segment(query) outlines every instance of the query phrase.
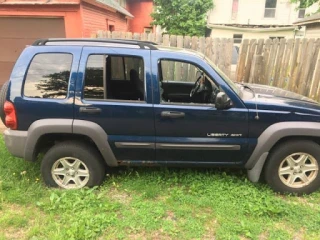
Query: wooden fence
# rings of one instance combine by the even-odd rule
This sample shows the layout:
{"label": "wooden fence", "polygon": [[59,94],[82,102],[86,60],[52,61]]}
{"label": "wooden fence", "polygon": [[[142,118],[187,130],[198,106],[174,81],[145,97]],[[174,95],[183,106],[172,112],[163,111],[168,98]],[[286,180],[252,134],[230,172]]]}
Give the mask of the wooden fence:
{"label": "wooden fence", "polygon": [[142,34],[126,32],[115,32],[99,31],[91,37],[106,38],[130,39],[155,42],[165,46],[177,47],[195,50],[204,54],[214,62],[227,76],[236,81],[271,85],[293,91],[320,101],[320,55],[319,51],[320,47],[320,39],[282,39],[279,41],[278,39],[270,40],[259,39],[243,40],[241,45],[236,68],[232,63],[232,54],[234,50],[234,46],[233,39],[226,39],[198,37],[168,35]]}

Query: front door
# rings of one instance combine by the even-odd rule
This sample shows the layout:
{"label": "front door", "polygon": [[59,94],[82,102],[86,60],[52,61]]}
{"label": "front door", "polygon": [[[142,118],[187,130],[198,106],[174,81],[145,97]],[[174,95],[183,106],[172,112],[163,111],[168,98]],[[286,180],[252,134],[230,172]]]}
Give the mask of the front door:
{"label": "front door", "polygon": [[223,91],[228,87],[218,74],[207,64],[198,57],[181,56],[179,61],[176,53],[173,55],[167,54],[164,56],[158,52],[152,52],[152,72],[158,72],[158,77],[154,76],[153,82],[159,89],[155,89],[155,104],[156,152],[156,159],[159,161],[165,161],[172,165],[189,164],[204,166],[213,164],[224,165],[235,164],[244,160],[246,151],[248,146],[248,112],[241,102],[232,97],[233,107],[227,110],[217,110],[213,100],[206,95],[199,94],[199,98],[190,97],[196,81],[202,76],[203,82],[210,82],[209,88],[211,85],[218,91]]}
{"label": "front door", "polygon": [[155,138],[154,115],[151,96],[146,92],[146,87],[151,80],[148,70],[150,69],[150,50],[125,49],[119,48],[116,52],[107,48],[99,47],[84,47],[79,68],[79,72],[83,74],[79,80],[76,87],[75,118],[94,122],[101,126],[107,134],[109,143],[118,161],[135,160],[154,160],[155,156],[154,143],[155,145]]}

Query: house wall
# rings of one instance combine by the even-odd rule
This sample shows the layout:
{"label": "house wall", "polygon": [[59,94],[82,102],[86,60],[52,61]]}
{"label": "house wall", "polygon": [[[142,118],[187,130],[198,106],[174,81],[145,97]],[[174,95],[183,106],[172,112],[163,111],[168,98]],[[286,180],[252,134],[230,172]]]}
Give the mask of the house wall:
{"label": "house wall", "polygon": [[35,17],[43,18],[44,17],[63,17],[65,24],[66,37],[71,38],[82,37],[82,23],[80,12],[80,7],[78,4],[72,5],[18,5],[14,5],[0,4],[0,17],[8,16]]}
{"label": "house wall", "polygon": [[292,30],[280,31],[271,31],[273,30],[266,32],[251,32],[240,30],[242,29],[237,30],[225,29],[221,29],[213,28],[211,33],[211,37],[214,38],[233,38],[234,33],[235,34],[243,34],[243,39],[261,39],[259,38],[267,39],[271,37],[278,37],[293,38],[294,34]]}
{"label": "house wall", "polygon": [[[298,11],[296,10],[297,4],[291,4],[289,0],[277,0],[276,14],[275,18],[264,18],[265,4],[266,0],[238,0],[238,10],[236,15],[232,14],[232,8],[234,0],[214,0],[215,8],[208,13],[208,23],[217,24],[242,24],[265,25],[291,25],[294,21],[298,20]],[[315,5],[307,9],[306,13],[314,12],[317,6]]]}
{"label": "house wall", "polygon": [[115,26],[114,31],[121,31],[125,32],[128,31],[128,26],[126,17],[122,14],[114,12],[112,12],[108,10],[97,7],[87,3],[82,3],[82,10],[81,12],[83,20],[83,37],[89,37],[92,35],[91,34],[95,33],[99,30],[109,30],[109,26],[111,25]]}
{"label": "house wall", "polygon": [[129,20],[129,31],[132,32],[143,33],[145,27],[151,27],[151,25],[152,19],[150,15],[153,11],[153,1],[151,0],[132,0],[127,2],[127,7],[128,11],[135,17],[133,19]]}
{"label": "house wall", "polygon": [[306,26],[306,33],[305,37],[308,38],[320,38],[320,22],[317,23],[309,24]]}

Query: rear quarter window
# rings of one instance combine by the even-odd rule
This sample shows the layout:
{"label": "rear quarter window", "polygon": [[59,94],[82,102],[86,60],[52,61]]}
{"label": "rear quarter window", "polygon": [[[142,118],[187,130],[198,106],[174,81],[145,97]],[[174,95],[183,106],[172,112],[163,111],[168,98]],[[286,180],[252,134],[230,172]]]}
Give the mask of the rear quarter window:
{"label": "rear quarter window", "polygon": [[71,67],[73,58],[71,54],[63,53],[42,53],[44,54],[39,54],[34,57],[29,67],[25,81],[24,88],[24,96],[34,98],[40,98],[63,99],[67,97],[70,74]]}

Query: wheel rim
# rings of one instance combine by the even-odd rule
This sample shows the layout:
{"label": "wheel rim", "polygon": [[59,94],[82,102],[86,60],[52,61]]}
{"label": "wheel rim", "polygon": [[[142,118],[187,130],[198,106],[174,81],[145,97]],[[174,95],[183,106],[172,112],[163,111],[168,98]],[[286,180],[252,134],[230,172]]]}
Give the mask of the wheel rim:
{"label": "wheel rim", "polygon": [[281,181],[287,186],[294,188],[301,188],[312,183],[317,176],[319,168],[317,160],[311,155],[306,153],[298,152],[300,153],[294,153],[286,157],[281,163],[278,172]]}
{"label": "wheel rim", "polygon": [[78,189],[84,187],[88,183],[90,175],[89,171],[85,163],[80,160],[76,158],[70,157],[66,157],[64,158],[58,159],[53,165],[51,171],[52,176],[55,182],[61,187],[67,189]]}

